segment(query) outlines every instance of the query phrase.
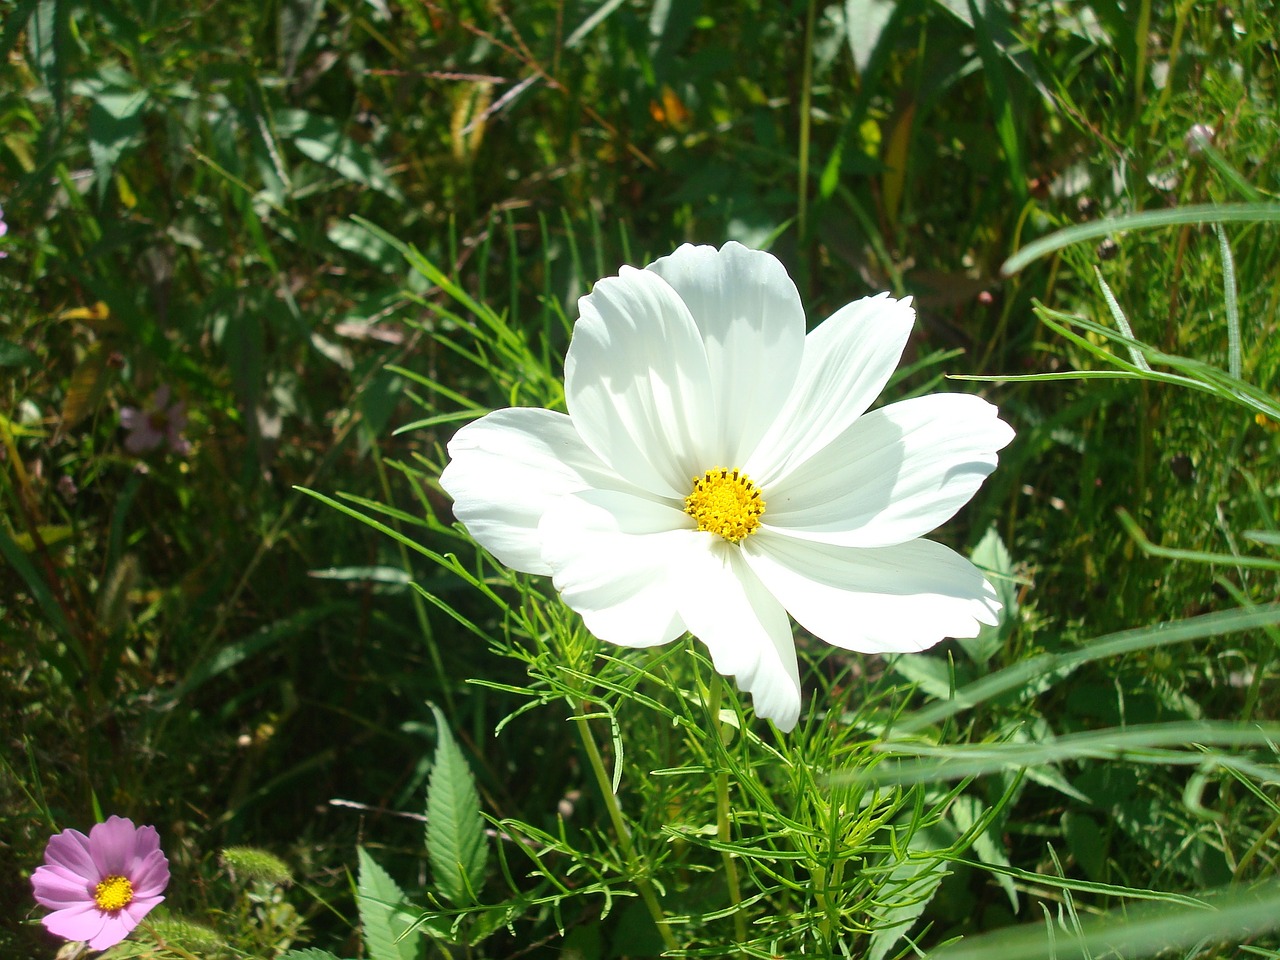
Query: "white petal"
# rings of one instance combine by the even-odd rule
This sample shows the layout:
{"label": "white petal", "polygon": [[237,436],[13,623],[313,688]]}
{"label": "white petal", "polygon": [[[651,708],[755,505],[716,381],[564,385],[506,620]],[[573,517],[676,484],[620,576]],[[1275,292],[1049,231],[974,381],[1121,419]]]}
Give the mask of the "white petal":
{"label": "white petal", "polygon": [[703,467],[741,465],[774,420],[790,392],[801,363],[805,339],[805,318],[799,294],[781,262],[770,254],[730,241],[721,248],[685,245],[645,268],[661,276],[684,301],[704,341],[718,424],[721,430],[711,455],[715,461]]}
{"label": "white petal", "polygon": [[735,678],[739,688],[752,694],[755,715],[772,720],[783,732],[792,730],[800,714],[801,690],[792,627],[782,606],[765,588],[744,561],[740,550],[711,534],[696,534],[698,549],[681,555],[677,561],[682,569],[677,581],[681,591],[680,612],[690,632],[707,646],[717,672]]}
{"label": "white petal", "polygon": [[543,409],[515,408],[496,411],[460,429],[447,446],[451,459],[440,478],[441,485],[454,501],[454,515],[464,524],[473,537],[505,565],[527,573],[546,574],[552,572],[542,558],[542,541],[537,529],[544,512],[556,499],[590,488],[622,488],[626,486],[583,444],[568,416]]}
{"label": "white petal", "polygon": [[677,596],[669,580],[672,560],[696,534],[691,519],[678,508],[627,493],[594,490],[561,499],[545,513],[539,532],[544,542],[544,557],[553,574],[553,581],[565,603],[581,615],[587,628],[598,638],[627,647],[646,647],[666,643],[685,633],[685,626],[677,611]]}
{"label": "white petal", "polygon": [[716,422],[704,346],[687,308],[671,287],[656,274],[623,266],[620,276],[602,279],[579,302],[580,313],[565,362],[566,403],[577,430],[589,447],[619,475],[646,490],[665,496],[686,496],[693,477],[705,470]]}
{"label": "white petal", "polygon": [[758,485],[768,486],[795,465],[805,461],[843,433],[876,399],[897,366],[915,318],[909,299],[895,300],[883,294],[846,305],[809,333],[805,341],[801,371],[786,404],[758,449],[747,460],[743,469]]}
{"label": "white petal", "polygon": [[969,500],[997,464],[997,452],[1013,439],[1013,430],[998,418],[997,408],[981,398],[966,394],[934,394],[893,404],[859,418],[847,432],[766,490],[764,522],[780,533],[847,546],[874,547],[902,543],[927,533],[948,520]]}
{"label": "white petal", "polygon": [[996,625],[1000,606],[994,590],[974,564],[943,545],[922,539],[888,547],[858,549],[792,540],[761,531],[744,543],[743,554],[762,582],[802,626],[821,639],[836,646],[865,653],[912,652],[926,649],[945,637],[976,637],[981,623]]}

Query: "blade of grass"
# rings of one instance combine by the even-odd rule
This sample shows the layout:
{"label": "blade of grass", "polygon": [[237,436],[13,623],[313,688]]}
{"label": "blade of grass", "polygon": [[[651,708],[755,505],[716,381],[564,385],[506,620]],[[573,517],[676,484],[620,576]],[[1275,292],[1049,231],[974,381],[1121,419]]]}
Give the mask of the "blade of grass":
{"label": "blade of grass", "polygon": [[1180,946],[1193,946],[1205,939],[1237,942],[1280,927],[1280,884],[1272,882],[1256,889],[1235,889],[1209,900],[1210,909],[1186,906],[1177,909],[1159,908],[1136,911],[1126,906],[1097,921],[1083,923],[1076,937],[1052,937],[1053,923],[1027,925],[976,936],[943,947],[929,955],[940,960],[1021,960],[1051,956],[1058,960],[1080,960],[1104,956],[1145,957],[1165,952]]}
{"label": "blade of grass", "polygon": [[1265,203],[1191,205],[1158,211],[1150,211],[1076,225],[1055,232],[1029,244],[1005,262],[1001,268],[1001,273],[1007,276],[1018,272],[1037,259],[1073,244],[1103,237],[1117,232],[1187,224],[1279,222],[1280,218],[1280,203]]}
{"label": "blade of grass", "polygon": [[1085,664],[1113,656],[1273,625],[1280,624],[1280,602],[1255,607],[1216,612],[1188,619],[1125,631],[1102,637],[1084,649],[1060,653],[1046,653],[1020,662],[958,689],[952,699],[930,705],[900,718],[892,727],[898,733],[914,733],[954,716],[991,698],[1029,685],[1034,681],[1051,676],[1064,677]]}
{"label": "blade of grass", "polygon": [[1223,271],[1224,297],[1227,323],[1229,352],[1228,370],[1232,377],[1241,379],[1242,359],[1241,335],[1234,261],[1225,231],[1219,223],[1214,225],[1218,237]]}

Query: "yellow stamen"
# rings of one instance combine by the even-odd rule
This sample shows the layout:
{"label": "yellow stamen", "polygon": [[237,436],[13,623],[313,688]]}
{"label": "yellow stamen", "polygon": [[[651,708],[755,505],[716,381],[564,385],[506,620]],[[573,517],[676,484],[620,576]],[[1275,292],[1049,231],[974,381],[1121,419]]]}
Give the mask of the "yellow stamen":
{"label": "yellow stamen", "polygon": [[113,875],[105,878],[96,885],[94,892],[94,900],[99,909],[108,912],[118,911],[129,904],[133,900],[134,896],[132,883],[127,878],[117,875]]}
{"label": "yellow stamen", "polygon": [[737,469],[729,470],[718,467],[709,470],[700,477],[694,479],[692,492],[685,500],[685,512],[695,519],[699,530],[715,533],[731,543],[738,543],[757,529],[766,507],[755,484]]}

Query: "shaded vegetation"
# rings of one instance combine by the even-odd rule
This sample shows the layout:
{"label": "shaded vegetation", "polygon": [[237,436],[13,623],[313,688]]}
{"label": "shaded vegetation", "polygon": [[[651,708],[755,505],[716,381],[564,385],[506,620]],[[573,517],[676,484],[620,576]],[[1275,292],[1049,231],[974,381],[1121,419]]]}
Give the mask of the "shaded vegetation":
{"label": "shaded vegetation", "polygon": [[[1125,344],[1068,318],[1117,329],[1098,280],[1105,280],[1141,343],[1227,371],[1275,398],[1280,242],[1274,219],[1224,227],[1239,305],[1237,372],[1220,238],[1201,224],[1138,230],[1064,248],[1007,277],[999,266],[1025,243],[1072,223],[1196,203],[1270,203],[1280,186],[1279,33],[1267,4],[740,3],[279,0],[182,5],[136,0],[0,0],[0,201],[9,229],[0,246],[0,738],[0,896],[15,922],[34,916],[27,880],[51,831],[115,813],[158,826],[175,873],[168,938],[196,944],[187,916],[213,929],[200,953],[271,957],[305,943],[356,956],[373,888],[423,904],[430,881],[420,815],[445,715],[492,827],[566,849],[537,868],[494,837],[477,916],[465,914],[465,882],[427,925],[442,940],[461,915],[481,957],[647,955],[659,949],[592,777],[590,729],[609,764],[626,762],[621,804],[693,948],[721,957],[737,933],[713,846],[714,780],[697,771],[652,778],[657,768],[725,769],[754,824],[741,824],[744,870],[769,895],[745,908],[758,954],[807,929],[809,949],[898,956],[897,922],[928,948],[949,938],[1125,906],[1138,890],[1180,895],[1271,878],[1277,853],[1274,746],[1210,744],[1199,768],[1151,751],[1085,754],[953,784],[939,774],[914,787],[832,786],[816,774],[877,766],[876,740],[965,685],[1047,653],[1069,655],[1104,635],[1231,610],[1264,611],[1176,644],[1151,644],[1013,687],[973,710],[915,728],[930,745],[1051,744],[1059,737],[1162,723],[1277,722],[1275,618],[1280,422],[1235,400],[1231,382],[1208,394],[1148,380],[1007,380],[1133,362]],[[929,389],[983,389],[1020,434],[976,501],[940,535],[1003,574],[1017,614],[980,644],[884,663],[801,642],[806,692],[833,712],[780,745],[724,694],[743,731],[722,750],[680,690],[711,692],[712,672],[687,643],[652,653],[601,648],[528,585],[476,557],[454,531],[434,477],[455,424],[497,405],[560,403],[557,379],[577,296],[624,263],[641,264],[684,243],[732,239],[773,249],[796,278],[812,321],[868,292],[915,296],[921,320],[890,399]],[[789,838],[769,832],[783,822],[850,833],[838,913],[863,925],[825,931]],[[185,405],[189,450],[129,451],[120,411],[145,406],[162,386]],[[216,851],[240,844],[269,848],[291,866],[294,884],[237,874]],[[6,955],[53,953],[36,923],[0,930]],[[447,553],[514,607],[506,609],[412,547]],[[379,535],[296,486],[381,520],[409,542]],[[564,697],[617,716],[622,758],[607,720],[569,722]],[[494,639],[470,637],[441,607],[466,615]],[[704,726],[701,736],[655,720],[654,712]],[[546,894],[573,862],[572,895]],[[942,382],[943,373],[1007,378],[983,383]],[[1205,555],[1170,558],[1143,548],[1149,543]],[[498,725],[531,698],[552,704]],[[1225,936],[1202,955],[1239,956]]]}

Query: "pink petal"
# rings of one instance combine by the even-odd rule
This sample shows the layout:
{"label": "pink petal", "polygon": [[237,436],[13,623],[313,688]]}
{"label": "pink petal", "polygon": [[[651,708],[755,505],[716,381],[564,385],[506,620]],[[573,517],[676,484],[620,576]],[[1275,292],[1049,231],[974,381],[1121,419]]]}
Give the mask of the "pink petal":
{"label": "pink petal", "polygon": [[62,883],[75,885],[83,889],[91,889],[97,882],[96,873],[94,878],[87,879],[63,865],[54,864],[52,865],[44,865],[38,868],[33,875],[33,882],[37,874],[47,877],[56,877]]}
{"label": "pink petal", "polygon": [[156,896],[167,887],[170,877],[169,864],[162,851],[155,850],[133,868],[130,879],[134,889],[135,898],[146,898]]}
{"label": "pink petal", "polygon": [[118,943],[127,937],[138,924],[126,911],[120,911],[113,914],[104,914],[105,921],[100,933],[89,940],[89,947],[96,950],[104,950]]}
{"label": "pink petal", "polygon": [[100,877],[90,853],[91,847],[91,839],[75,829],[68,829],[52,837],[46,847],[45,856],[46,863],[63,867],[74,875],[95,883]]}
{"label": "pink petal", "polygon": [[35,898],[41,905],[55,910],[92,900],[92,883],[70,872],[66,868],[46,865],[38,868],[34,871],[31,878]]}
{"label": "pink petal", "polygon": [[135,838],[137,832],[131,820],[112,815],[108,820],[93,827],[90,832],[90,853],[97,868],[99,878],[116,875],[125,877],[133,863]]}
{"label": "pink petal", "polygon": [[152,909],[165,899],[163,896],[137,897],[122,910],[131,917],[135,925],[140,922]]}
{"label": "pink petal", "polygon": [[150,825],[144,825],[136,830],[134,838],[133,856],[136,861],[144,861],[161,850],[159,835],[155,827]]}
{"label": "pink petal", "polygon": [[103,931],[108,915],[100,911],[91,901],[87,904],[56,911],[43,918],[42,923],[51,933],[69,940],[80,941],[88,941],[98,936]]}

